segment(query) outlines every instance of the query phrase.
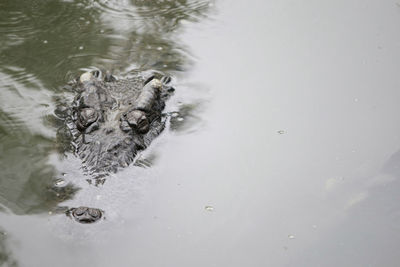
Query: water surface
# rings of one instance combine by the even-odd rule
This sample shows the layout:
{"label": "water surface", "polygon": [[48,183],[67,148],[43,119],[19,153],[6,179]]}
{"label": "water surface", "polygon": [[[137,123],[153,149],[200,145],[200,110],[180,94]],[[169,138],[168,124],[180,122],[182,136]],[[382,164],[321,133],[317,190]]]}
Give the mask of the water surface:
{"label": "water surface", "polygon": [[[400,171],[399,68],[400,62],[398,26],[400,21],[400,7],[393,1],[245,1],[122,1],[18,1],[3,1],[0,5],[0,191],[1,214],[0,259],[7,266],[311,266],[398,266],[400,261],[397,251],[400,245],[399,181]],[[60,88],[70,79],[82,71],[95,68],[110,69],[122,77],[134,70],[156,69],[174,76],[177,90],[166,111],[178,112],[167,131],[142,155],[138,164],[109,177],[103,186],[95,187],[88,184],[77,160],[57,133],[60,122],[53,114],[57,104],[72,98]],[[79,205],[95,206],[106,210],[106,220],[93,225],[81,225],[54,211],[59,207]],[[60,179],[66,182],[60,186],[55,186]]]}

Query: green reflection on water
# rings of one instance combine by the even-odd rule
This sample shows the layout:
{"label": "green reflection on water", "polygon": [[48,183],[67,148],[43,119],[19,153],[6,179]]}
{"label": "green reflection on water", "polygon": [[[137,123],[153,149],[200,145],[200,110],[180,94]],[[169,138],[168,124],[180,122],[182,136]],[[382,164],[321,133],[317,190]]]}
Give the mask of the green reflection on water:
{"label": "green reflection on water", "polygon": [[70,184],[60,190],[53,186],[56,173],[53,166],[49,165],[47,156],[53,148],[53,141],[42,136],[30,134],[29,130],[24,127],[19,121],[8,114],[0,110],[0,167],[1,171],[0,188],[0,202],[16,214],[25,214],[49,211],[51,209],[60,202],[73,196],[77,189],[73,188]]}
{"label": "green reflection on water", "polygon": [[168,72],[181,71],[188,67],[189,61],[187,49],[177,37],[182,21],[196,21],[207,13],[209,6],[209,1],[190,1],[186,0],[168,1],[131,1],[131,5],[122,6],[122,1],[79,1],[69,2],[49,0],[27,2],[22,0],[0,2],[0,70],[10,75],[9,66],[20,67],[40,80],[49,89],[57,88],[65,82],[67,73],[76,73],[79,68],[94,66],[109,69],[121,70],[132,65],[137,69],[147,69],[151,68]]}
{"label": "green reflection on water", "polygon": [[[36,118],[43,124],[35,126],[50,129],[56,137],[57,123],[48,123],[55,117],[50,113],[45,114],[38,109],[44,105],[54,106],[54,103],[43,103],[43,99],[32,97],[40,89],[42,94],[50,93],[54,95],[48,98],[53,100],[56,93],[62,95],[60,87],[81,69],[95,66],[104,69],[110,69],[123,75],[134,69],[155,69],[171,74],[176,74],[191,67],[190,53],[179,38],[179,33],[184,29],[185,21],[197,22],[205,17],[211,8],[210,1],[173,0],[169,1],[100,1],[87,0],[67,1],[45,0],[36,1],[14,0],[0,1],[0,77],[9,77],[0,81],[0,93],[5,91],[22,101],[13,101],[19,105],[33,102],[33,109],[21,111],[18,106],[6,105],[14,109],[10,110],[2,108],[11,101],[0,94],[0,203],[16,214],[26,214],[46,212],[55,208],[61,201],[73,197],[77,189],[70,185],[60,189],[53,187],[58,172],[48,161],[49,155],[61,147],[66,147],[65,141],[38,134],[22,118],[29,114],[29,118]],[[29,91],[32,95],[25,96],[22,89]]]}

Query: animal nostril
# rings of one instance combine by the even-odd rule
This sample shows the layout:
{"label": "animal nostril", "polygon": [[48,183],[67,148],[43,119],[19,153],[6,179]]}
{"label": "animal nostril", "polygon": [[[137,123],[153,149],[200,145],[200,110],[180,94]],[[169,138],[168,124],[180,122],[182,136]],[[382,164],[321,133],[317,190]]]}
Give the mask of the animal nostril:
{"label": "animal nostril", "polygon": [[82,207],[78,207],[80,208],[75,209],[74,214],[78,216],[80,216],[84,214],[86,212],[87,208]]}
{"label": "animal nostril", "polygon": [[88,210],[89,215],[93,217],[94,218],[99,218],[101,216],[101,212],[97,209],[91,208]]}

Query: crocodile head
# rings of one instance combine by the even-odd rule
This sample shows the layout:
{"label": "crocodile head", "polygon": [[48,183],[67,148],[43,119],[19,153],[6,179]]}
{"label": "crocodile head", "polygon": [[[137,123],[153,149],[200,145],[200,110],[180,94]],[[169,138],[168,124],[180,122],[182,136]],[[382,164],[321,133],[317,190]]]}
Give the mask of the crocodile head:
{"label": "crocodile head", "polygon": [[75,84],[76,96],[73,102],[71,116],[67,124],[74,138],[76,153],[81,159],[85,169],[94,177],[99,178],[111,172],[116,172],[119,168],[127,166],[134,161],[137,152],[146,148],[164,129],[165,119],[162,113],[165,105],[165,101],[174,89],[167,84],[172,80],[168,77],[157,78],[153,75],[147,78],[140,75],[122,80],[117,80],[112,76],[108,74],[103,78],[100,72],[96,71],[82,74]]}

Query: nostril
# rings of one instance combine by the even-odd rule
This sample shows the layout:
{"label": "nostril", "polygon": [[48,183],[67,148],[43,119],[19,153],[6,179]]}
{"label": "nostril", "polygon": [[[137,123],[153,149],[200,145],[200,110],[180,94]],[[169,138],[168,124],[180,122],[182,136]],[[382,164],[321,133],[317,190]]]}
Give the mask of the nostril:
{"label": "nostril", "polygon": [[95,208],[91,208],[83,206],[80,207],[71,209],[72,215],[71,213],[72,216],[77,222],[86,224],[87,223],[93,223],[97,221],[102,218],[104,212],[99,209]]}
{"label": "nostril", "polygon": [[127,114],[126,119],[126,120],[130,127],[138,132],[138,133],[143,134],[148,132],[149,128],[149,122],[144,112],[139,110],[135,110]]}
{"label": "nostril", "polygon": [[83,207],[78,207],[80,208],[76,208],[74,211],[74,213],[76,216],[80,216],[82,215],[86,212],[87,208]]}
{"label": "nostril", "polygon": [[90,208],[88,210],[89,215],[94,218],[96,219],[100,217],[101,217],[101,213],[98,209]]}

